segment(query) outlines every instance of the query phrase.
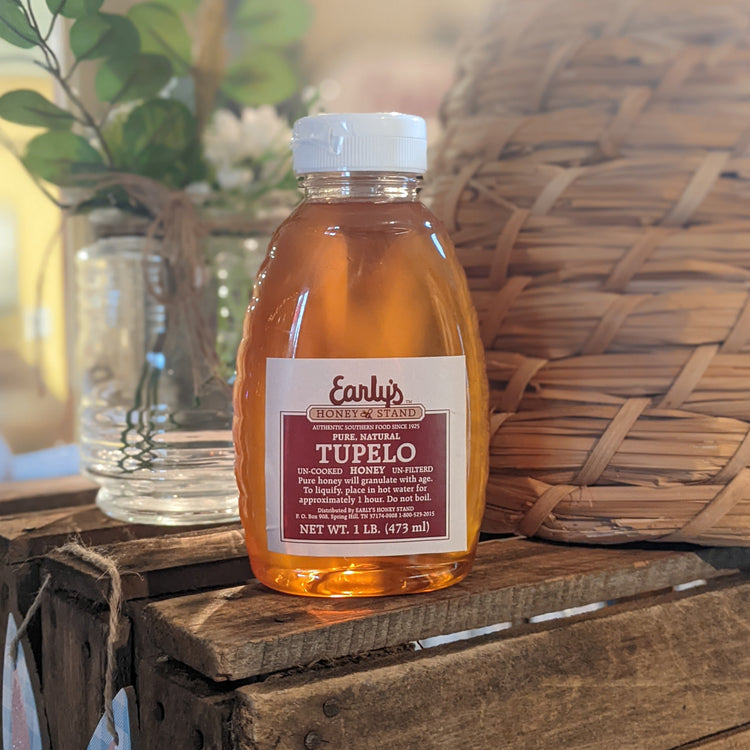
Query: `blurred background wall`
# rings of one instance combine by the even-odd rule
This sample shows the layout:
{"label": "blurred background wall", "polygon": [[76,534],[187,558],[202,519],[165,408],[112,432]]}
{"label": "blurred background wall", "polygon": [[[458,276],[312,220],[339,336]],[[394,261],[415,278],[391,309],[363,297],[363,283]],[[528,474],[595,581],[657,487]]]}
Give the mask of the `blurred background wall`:
{"label": "blurred background wall", "polygon": [[[39,131],[5,122],[1,130],[3,142],[0,146],[0,433],[8,447],[16,454],[53,444],[70,436],[70,415],[66,413],[69,389],[65,303],[64,298],[65,282],[61,235],[61,214],[29,177],[12,152],[20,152],[27,141]],[[0,49],[0,95],[14,88],[32,89],[48,97],[53,97],[51,81],[39,67],[33,64],[33,59],[8,45]],[[46,253],[48,257],[44,279],[38,276]]]}
{"label": "blurred background wall", "polygon": [[311,81],[321,85],[321,94],[329,111],[406,111],[430,119],[431,135],[436,135],[436,117],[441,97],[452,81],[457,46],[461,36],[478,17],[487,0],[381,0],[371,3],[355,3],[345,0],[314,0],[315,17],[302,51],[303,65]]}
{"label": "blurred background wall", "polygon": [[[60,232],[61,213],[40,191],[7,148],[0,148],[0,462],[5,449],[17,454],[73,440],[75,430],[72,364],[75,339],[69,259],[82,239],[80,230]],[[428,118],[431,141],[438,136],[437,112],[442,95],[451,84],[457,45],[463,33],[475,22],[488,0],[379,0],[375,2],[353,2],[349,0],[311,0],[313,23],[296,53],[301,85],[316,86],[325,111],[406,111]],[[13,88],[31,88],[53,99],[51,82],[30,56],[0,40],[0,95]],[[17,152],[38,130],[1,122],[0,139]],[[121,12],[130,4],[126,0],[108,1],[107,10]],[[45,255],[47,259],[41,293],[37,290]]]}

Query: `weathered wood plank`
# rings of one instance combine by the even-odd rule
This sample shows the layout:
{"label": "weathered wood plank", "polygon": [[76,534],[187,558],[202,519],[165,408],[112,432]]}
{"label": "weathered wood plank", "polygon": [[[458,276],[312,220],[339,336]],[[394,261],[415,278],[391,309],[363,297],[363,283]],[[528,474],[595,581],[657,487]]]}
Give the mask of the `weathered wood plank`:
{"label": "weathered wood plank", "polygon": [[[41,583],[40,570],[42,555],[77,535],[88,546],[120,540],[129,540],[178,532],[176,528],[132,525],[108,518],[94,505],[56,507],[53,499],[50,507],[37,511],[4,515],[0,512],[0,622],[7,623],[8,612],[13,612],[19,624],[32,602]],[[46,662],[48,668],[45,676],[54,677],[58,685],[67,685],[70,664],[63,659],[57,643],[49,653],[43,648],[44,638],[41,613],[37,612],[29,624],[27,638],[38,669]],[[66,743],[74,737],[73,730],[66,726],[58,728],[56,722],[70,723],[69,715],[79,713],[75,703],[69,702],[75,695],[58,689],[57,693],[66,699],[59,708],[49,700],[49,690],[45,696],[45,702],[50,705],[54,720],[50,727],[51,734],[57,731],[63,732],[64,744],[58,746],[63,748],[80,746]],[[95,707],[86,702],[86,713],[80,713],[81,721],[94,719]],[[66,656],[84,661],[79,650],[74,652],[64,652]],[[228,576],[223,581],[235,583],[244,579]],[[52,672],[51,664],[55,664],[57,671]],[[128,654],[132,657],[128,639]],[[79,721],[78,728],[86,729]],[[104,653],[103,648],[96,653]]]}
{"label": "weathered wood plank", "polygon": [[240,680],[326,659],[378,649],[438,635],[491,625],[605,600],[637,595],[701,578],[712,578],[750,567],[750,550],[743,548],[706,548],[689,551],[568,547],[518,539],[481,542],[474,571],[464,582],[442,591],[408,597],[350,600],[303,599],[271,592],[255,581],[246,586],[181,597],[150,604],[142,611],[152,640],[164,653],[215,680]]}
{"label": "weathered wood plank", "polygon": [[0,555],[5,554],[6,562],[12,563],[43,555],[53,548],[61,545],[74,536],[80,539],[87,546],[144,538],[200,529],[205,527],[183,527],[130,524],[107,517],[94,504],[80,507],[51,509],[34,513],[27,513],[0,518]]}
{"label": "weathered wood plank", "polygon": [[58,507],[69,507],[93,503],[99,486],[80,476],[68,476],[59,478],[27,481],[20,481],[0,483],[0,514],[5,515],[15,513],[29,512]]}
{"label": "weathered wood plank", "polygon": [[[108,630],[108,613],[101,607],[86,606],[85,602],[59,594],[44,597],[41,614],[43,638],[42,661],[42,687],[53,750],[85,748],[104,710],[103,690],[106,665],[106,650],[100,646],[106,642]],[[131,633],[130,620],[126,617],[121,617],[116,644],[116,689],[133,684]]]}
{"label": "weathered wood plank", "polygon": [[750,750],[750,726],[746,725],[726,732],[722,732],[707,738],[681,745],[673,750]]}
{"label": "weathered wood plank", "polygon": [[[191,748],[202,737],[209,743],[201,747],[225,747],[214,742],[215,717],[219,717],[217,732],[221,735],[222,717],[227,718],[229,709],[214,701],[188,695],[188,689],[176,683],[174,695],[158,697],[159,679],[153,673],[159,656],[152,645],[139,636],[132,624],[132,612],[138,610],[149,597],[199,590],[208,586],[225,586],[247,580],[251,575],[243,534],[237,524],[229,526],[127,541],[93,547],[96,551],[114,560],[122,574],[124,613],[121,619],[119,665],[120,683],[138,685],[139,706],[143,704],[142,688],[155,713],[144,715],[147,726],[160,738],[165,731],[158,716],[167,710],[170,718],[184,716],[189,705],[196,717],[189,726],[172,724],[172,735],[178,739],[169,746]],[[43,598],[42,615],[43,670],[45,685],[71,685],[71,690],[53,691],[48,716],[55,749],[85,747],[87,735],[101,715],[107,630],[99,622],[106,612],[110,585],[109,577],[77,558],[54,549],[44,560],[42,573],[52,575],[51,589]],[[144,734],[147,738],[145,747],[159,746],[151,736]],[[72,714],[80,717],[72,726],[68,718]]]}
{"label": "weathered wood plank", "polygon": [[222,691],[188,670],[177,665],[153,660],[141,660],[137,666],[137,690],[139,701],[139,716],[143,750],[154,748],[173,748],[177,750],[215,750],[240,750],[232,740],[231,714],[235,695],[226,690]]}
{"label": "weathered wood plank", "polygon": [[747,646],[750,611],[750,583],[696,594],[654,596],[650,607],[637,603],[612,607],[587,617],[529,627],[521,634],[503,634],[401,656],[369,667],[367,663],[315,672],[280,676],[237,688],[238,702],[232,719],[240,748],[291,750],[310,746],[335,750],[363,750],[376,747],[403,750],[417,748],[491,750],[637,748],[641,750],[666,750],[750,720],[750,651]]}
{"label": "weathered wood plank", "polygon": [[[133,600],[236,584],[252,577],[242,530],[238,523],[225,526],[101,545],[96,546],[95,551],[113,560],[121,572],[122,594],[124,600]],[[110,579],[85,561],[53,549],[44,560],[45,571],[52,574],[56,589],[64,589],[93,601],[104,601],[109,596]]]}
{"label": "weathered wood plank", "polygon": [[[13,514],[0,518],[0,554],[9,563],[21,561],[26,558],[15,549],[11,558],[11,549],[20,539],[29,534],[37,532],[63,519],[69,518],[73,514],[77,513],[80,509],[76,507],[58,507],[26,513]],[[95,509],[93,504],[82,508]]]}
{"label": "weathered wood plank", "polygon": [[[19,625],[34,599],[41,582],[40,574],[41,556],[52,547],[64,542],[74,533],[82,531],[82,537],[90,544],[125,535],[132,536],[133,531],[123,524],[107,518],[94,506],[55,507],[54,498],[49,509],[4,516],[0,514],[0,620],[5,628],[9,612],[13,612]],[[37,668],[41,668],[43,660],[41,615],[38,611],[28,625],[27,642]],[[4,658],[0,654],[0,666]]]}

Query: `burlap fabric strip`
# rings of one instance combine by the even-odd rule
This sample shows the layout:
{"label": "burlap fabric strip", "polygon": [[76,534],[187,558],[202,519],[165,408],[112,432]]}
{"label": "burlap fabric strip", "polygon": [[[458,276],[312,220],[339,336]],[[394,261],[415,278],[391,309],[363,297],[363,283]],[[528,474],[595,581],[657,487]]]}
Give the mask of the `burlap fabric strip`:
{"label": "burlap fabric strip", "polygon": [[[212,272],[208,265],[205,249],[206,239],[213,234],[251,235],[255,233],[271,234],[279,222],[276,216],[266,217],[207,214],[187,192],[170,190],[156,180],[141,176],[121,173],[102,175],[81,175],[81,181],[88,183],[91,191],[122,188],[140,213],[132,217],[124,215],[122,224],[107,227],[115,233],[142,233],[146,239],[143,245],[144,265],[144,280],[149,294],[166,308],[167,328],[163,336],[170,336],[170,326],[178,326],[189,332],[190,358],[194,394],[198,396],[202,385],[210,378],[224,383],[221,364],[216,349],[215,332],[207,320],[201,305],[202,294]],[[153,276],[148,271],[148,260],[151,256],[158,258],[161,267],[158,284],[154,283]],[[144,208],[151,218],[141,216]]]}

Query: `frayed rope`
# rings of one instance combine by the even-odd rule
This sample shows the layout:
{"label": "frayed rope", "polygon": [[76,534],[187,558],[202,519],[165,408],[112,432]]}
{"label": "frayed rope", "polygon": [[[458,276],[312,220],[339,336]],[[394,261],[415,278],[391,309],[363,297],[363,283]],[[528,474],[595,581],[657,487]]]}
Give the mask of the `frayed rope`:
{"label": "frayed rope", "polygon": [[92,565],[110,578],[110,590],[108,598],[109,619],[106,649],[106,665],[104,695],[104,709],[108,731],[115,741],[115,745],[119,747],[119,737],[115,727],[113,704],[114,695],[115,659],[115,650],[119,628],[119,623],[122,611],[122,589],[120,572],[113,560],[90,549],[75,541],[71,541],[60,547],[59,551],[70,554]]}

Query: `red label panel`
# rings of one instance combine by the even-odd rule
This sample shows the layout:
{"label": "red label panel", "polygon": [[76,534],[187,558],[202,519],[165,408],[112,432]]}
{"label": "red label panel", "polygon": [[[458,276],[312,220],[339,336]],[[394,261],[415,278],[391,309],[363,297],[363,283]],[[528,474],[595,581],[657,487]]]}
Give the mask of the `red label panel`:
{"label": "red label panel", "polygon": [[419,422],[310,422],[304,414],[285,414],[282,418],[283,485],[282,490],[282,540],[313,542],[357,542],[444,538],[448,537],[447,498],[447,413],[429,413]]}

